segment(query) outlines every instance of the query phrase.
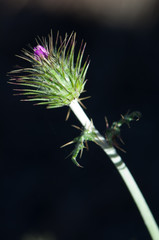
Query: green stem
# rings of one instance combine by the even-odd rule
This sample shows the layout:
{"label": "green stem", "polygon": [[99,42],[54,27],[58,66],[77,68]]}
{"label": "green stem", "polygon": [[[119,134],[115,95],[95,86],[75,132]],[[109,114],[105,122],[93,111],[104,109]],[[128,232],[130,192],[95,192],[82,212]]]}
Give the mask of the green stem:
{"label": "green stem", "polygon": [[77,100],[73,100],[70,105],[71,110],[72,110],[78,119],[85,128],[90,131],[95,131],[97,136],[95,140],[97,144],[101,147],[106,154],[107,154],[121,176],[127,187],[133,199],[136,204],[145,224],[148,230],[150,235],[153,240],[159,240],[159,230],[156,222],[151,212],[149,207],[144,198],[137,184],[129,170],[126,165],[116,151],[117,150],[113,147],[108,145],[107,141],[106,140],[95,128],[92,123],[84,112],[80,105],[79,105]]}

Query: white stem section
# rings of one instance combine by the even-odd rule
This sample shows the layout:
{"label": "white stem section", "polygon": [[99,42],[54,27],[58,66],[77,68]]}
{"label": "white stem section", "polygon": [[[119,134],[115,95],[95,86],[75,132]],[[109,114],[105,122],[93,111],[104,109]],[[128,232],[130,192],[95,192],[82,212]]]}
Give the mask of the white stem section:
{"label": "white stem section", "polygon": [[96,130],[93,124],[89,119],[81,107],[76,99],[71,102],[70,107],[78,119],[85,128],[90,131],[94,130],[95,131],[97,136],[95,140],[96,142],[103,150],[109,157],[110,159],[113,163],[121,176],[127,187],[130,192],[130,193],[136,204],[140,213],[149,232],[153,240],[159,240],[159,230],[156,222],[144,198],[137,184],[129,170],[126,165],[116,151],[115,147],[110,147],[107,142],[105,138]]}

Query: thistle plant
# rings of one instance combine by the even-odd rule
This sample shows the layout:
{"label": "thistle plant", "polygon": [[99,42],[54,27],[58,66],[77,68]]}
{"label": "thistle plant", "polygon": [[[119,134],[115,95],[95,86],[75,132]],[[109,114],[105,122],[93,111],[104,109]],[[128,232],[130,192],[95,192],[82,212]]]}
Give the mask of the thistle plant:
{"label": "thistle plant", "polygon": [[86,61],[82,67],[81,66],[85,45],[81,48],[79,52],[77,58],[75,66],[74,63],[74,56],[75,42],[76,34],[72,34],[69,38],[66,34],[64,41],[61,40],[60,46],[58,48],[58,41],[59,35],[57,35],[55,46],[53,46],[52,35],[49,38],[49,46],[45,39],[42,46],[38,43],[37,47],[33,48],[33,52],[28,52],[27,50],[23,50],[23,54],[22,58],[31,63],[31,67],[27,68],[22,68],[18,70],[12,71],[12,73],[21,75],[11,80],[16,80],[17,85],[28,87],[24,89],[20,89],[22,95],[27,95],[27,101],[36,101],[38,105],[47,105],[47,108],[54,108],[66,106],[69,106],[74,99],[79,99],[80,94],[83,92],[86,81],[85,82],[85,77],[88,67],[89,63]]}
{"label": "thistle plant", "polygon": [[117,122],[114,122],[110,127],[106,118],[106,133],[103,137],[95,127],[92,120],[89,119],[83,110],[80,95],[84,92],[86,81],[86,75],[89,64],[88,58],[83,64],[83,57],[86,44],[82,43],[76,58],[75,57],[76,34],[72,33],[69,37],[66,33],[64,40],[62,40],[58,33],[54,44],[52,32],[48,37],[48,41],[44,39],[37,41],[37,46],[28,51],[24,49],[22,51],[23,54],[19,57],[30,63],[28,67],[23,67],[11,72],[11,79],[10,83],[17,85],[19,88],[15,89],[18,93],[16,94],[24,96],[23,101],[33,101],[37,105],[46,105],[47,108],[56,108],[66,106],[76,115],[82,126],[81,132],[79,137],[77,137],[70,142],[64,145],[65,146],[74,142],[76,148],[71,152],[72,160],[78,167],[81,167],[77,160],[78,155],[82,156],[83,149],[87,147],[87,141],[91,141],[99,145],[108,156],[121,176],[127,187],[133,199],[136,204],[150,235],[153,240],[159,240],[159,230],[156,222],[139,188],[128,168],[119,155],[116,150],[116,148],[123,150],[119,147],[117,139],[121,140],[120,134],[122,125],[125,124],[129,125],[132,120],[139,120],[141,114],[138,112],[134,112],[121,115],[121,119]]}

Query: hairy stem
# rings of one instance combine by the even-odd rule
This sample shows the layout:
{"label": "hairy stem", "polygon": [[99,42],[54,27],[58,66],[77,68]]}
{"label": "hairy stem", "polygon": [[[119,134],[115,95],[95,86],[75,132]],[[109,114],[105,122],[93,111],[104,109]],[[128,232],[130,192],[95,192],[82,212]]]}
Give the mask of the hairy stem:
{"label": "hairy stem", "polygon": [[95,140],[96,142],[103,150],[109,157],[115,166],[117,170],[121,176],[137,206],[140,213],[152,239],[155,240],[159,240],[159,230],[156,222],[144,198],[137,184],[129,170],[126,165],[116,151],[117,150],[113,147],[108,145],[107,141],[106,140],[98,131],[94,126],[92,122],[89,119],[79,104],[77,100],[73,100],[69,106],[76,116],[81,123],[87,130],[92,131],[92,130],[96,132],[96,136],[97,136]]}

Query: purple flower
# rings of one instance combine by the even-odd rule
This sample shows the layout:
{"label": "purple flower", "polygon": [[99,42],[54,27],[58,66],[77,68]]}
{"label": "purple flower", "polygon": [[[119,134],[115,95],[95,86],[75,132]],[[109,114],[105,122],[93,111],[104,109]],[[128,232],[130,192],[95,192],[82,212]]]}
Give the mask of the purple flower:
{"label": "purple flower", "polygon": [[48,57],[49,53],[45,48],[40,45],[37,45],[34,49],[34,55],[35,59],[40,61],[40,60]]}

